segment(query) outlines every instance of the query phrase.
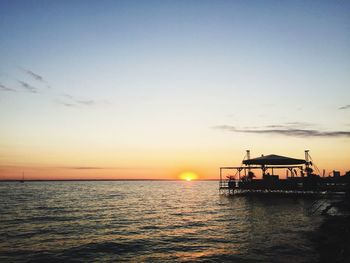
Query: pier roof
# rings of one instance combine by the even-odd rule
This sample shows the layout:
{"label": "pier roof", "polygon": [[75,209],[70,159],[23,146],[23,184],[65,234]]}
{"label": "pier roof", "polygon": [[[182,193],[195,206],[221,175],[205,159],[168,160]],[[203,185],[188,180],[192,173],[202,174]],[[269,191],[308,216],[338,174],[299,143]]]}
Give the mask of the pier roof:
{"label": "pier roof", "polygon": [[243,164],[248,165],[291,165],[304,164],[307,162],[306,161],[302,159],[298,159],[272,154],[270,155],[262,156],[260,157],[247,160],[245,160],[244,159]]}

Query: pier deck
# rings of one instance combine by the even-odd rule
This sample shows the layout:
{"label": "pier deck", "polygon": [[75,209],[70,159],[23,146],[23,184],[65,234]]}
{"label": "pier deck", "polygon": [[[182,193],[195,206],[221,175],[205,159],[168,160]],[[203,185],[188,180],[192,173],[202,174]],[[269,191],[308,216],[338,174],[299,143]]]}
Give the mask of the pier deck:
{"label": "pier deck", "polygon": [[[312,163],[309,156],[308,151],[305,151],[305,160],[301,159],[296,159],[282,156],[274,155],[263,156],[255,159],[250,159],[250,154],[247,150],[247,160],[243,160],[243,165],[239,167],[220,167],[220,172],[219,193],[229,195],[276,195],[299,196],[312,196],[319,195],[323,196],[334,195],[342,195],[349,192],[350,182],[350,174],[343,176],[321,177],[321,176],[313,173]],[[285,170],[285,178],[281,179],[276,173],[280,172]],[[256,179],[256,171],[261,172],[261,179]]]}

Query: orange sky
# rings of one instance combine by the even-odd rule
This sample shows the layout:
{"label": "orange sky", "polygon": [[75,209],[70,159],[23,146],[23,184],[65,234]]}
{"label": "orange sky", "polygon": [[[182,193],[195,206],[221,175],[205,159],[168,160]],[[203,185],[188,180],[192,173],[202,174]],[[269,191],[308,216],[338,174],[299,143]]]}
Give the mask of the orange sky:
{"label": "orange sky", "polygon": [[[180,174],[186,171],[192,172],[198,175],[198,179],[217,179],[219,176],[219,166],[239,166],[245,154],[244,150],[237,152],[232,144],[232,150],[227,147],[224,149],[220,148],[215,150],[205,149],[201,149],[196,152],[194,151],[183,152],[183,154],[171,154],[167,152],[144,155],[144,159],[142,159],[143,154],[130,156],[131,159],[116,160],[113,167],[113,161],[101,161],[102,156],[93,155],[95,161],[89,161],[89,157],[84,160],[77,157],[72,160],[69,159],[70,155],[65,158],[58,158],[54,161],[51,159],[35,159],[35,153],[23,164],[16,164],[17,160],[12,160],[11,165],[2,165],[0,168],[0,179],[4,180],[13,179],[20,179],[23,171],[27,180],[34,179],[54,180],[61,179],[181,179]],[[310,152],[315,163],[321,171],[325,168],[327,176],[334,169],[343,172],[350,170],[348,150],[346,146],[341,147],[329,146],[328,151],[320,152]],[[275,151],[266,151],[257,153],[252,150],[251,157],[257,157],[263,154],[268,154],[272,153],[299,158],[304,158],[304,151],[294,152],[292,146],[288,149],[283,150],[279,147],[275,146]],[[285,171],[278,172],[282,178],[285,176]]]}

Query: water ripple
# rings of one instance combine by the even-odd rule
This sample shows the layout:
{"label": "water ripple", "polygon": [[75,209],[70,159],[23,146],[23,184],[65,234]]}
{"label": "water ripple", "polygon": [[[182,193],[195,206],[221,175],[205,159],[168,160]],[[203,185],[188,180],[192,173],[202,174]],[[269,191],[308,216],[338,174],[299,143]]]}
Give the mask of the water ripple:
{"label": "water ripple", "polygon": [[42,182],[21,184],[13,183],[0,183],[0,210],[1,214],[0,225],[0,262],[7,262],[135,262],[189,262],[193,261],[204,262],[317,262],[317,255],[308,238],[310,232],[320,224],[320,218],[307,216],[306,209],[313,200],[249,198],[241,197],[227,198],[218,195],[216,182]]}

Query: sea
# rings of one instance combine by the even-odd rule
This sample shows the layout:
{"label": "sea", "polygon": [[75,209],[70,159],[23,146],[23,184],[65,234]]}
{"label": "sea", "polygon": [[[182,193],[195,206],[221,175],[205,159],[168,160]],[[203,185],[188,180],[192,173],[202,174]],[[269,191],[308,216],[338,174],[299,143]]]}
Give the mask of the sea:
{"label": "sea", "polygon": [[318,214],[309,214],[309,208],[314,200],[294,197],[235,196],[231,197],[220,195],[217,181],[62,181],[60,182],[0,182],[0,262],[318,262],[318,256],[311,234],[319,227],[324,219]]}

